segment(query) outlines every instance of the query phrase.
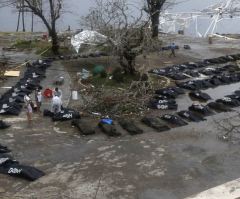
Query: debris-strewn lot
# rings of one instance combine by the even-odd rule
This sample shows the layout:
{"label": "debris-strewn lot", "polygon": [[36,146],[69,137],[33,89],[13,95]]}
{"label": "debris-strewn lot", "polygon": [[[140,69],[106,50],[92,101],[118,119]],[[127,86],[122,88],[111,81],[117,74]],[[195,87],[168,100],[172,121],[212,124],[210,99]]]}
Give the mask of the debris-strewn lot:
{"label": "debris-strewn lot", "polygon": [[[167,98],[159,99],[161,95],[154,99],[156,89],[160,93],[163,86],[172,87],[176,85],[176,80],[170,77],[161,77],[151,74],[148,81],[129,81],[128,77],[124,83],[114,83],[109,77],[92,77],[84,81],[79,82],[78,72],[82,72],[83,68],[90,71],[97,65],[105,65],[109,71],[117,67],[117,61],[108,57],[101,58],[84,58],[73,60],[55,62],[46,72],[46,79],[41,83],[44,88],[54,88],[53,81],[57,76],[64,75],[65,80],[62,86],[64,106],[68,103],[71,91],[78,91],[79,100],[70,100],[69,107],[81,111],[83,115],[81,119],[76,121],[54,122],[49,117],[44,117],[40,114],[34,114],[32,127],[28,127],[24,111],[18,116],[1,116],[11,127],[1,131],[0,137],[1,143],[11,149],[13,157],[25,164],[34,166],[45,172],[45,176],[32,183],[4,175],[0,175],[0,198],[131,198],[152,199],[161,197],[167,199],[184,198],[210,188],[238,178],[239,168],[239,154],[237,125],[238,121],[238,108],[234,107],[236,102],[240,83],[234,78],[229,79],[217,77],[221,84],[203,89],[190,91],[184,88],[184,93],[177,89],[179,95],[172,99]],[[157,68],[164,68],[174,64],[181,64],[185,62],[197,62],[206,59],[238,53],[238,41],[216,41],[210,47],[204,39],[189,40],[189,38],[169,36],[165,40],[174,41],[181,46],[185,44],[191,45],[191,50],[180,49],[177,53],[177,58],[169,59],[167,52],[152,55],[145,59],[139,56],[137,64],[142,73]],[[177,109],[171,110],[155,110],[148,106],[150,99],[153,104],[167,102],[178,105]],[[103,116],[109,115],[115,123],[115,131],[106,125],[107,119],[98,127],[100,118],[99,113]],[[15,80],[10,78],[3,82],[1,93],[5,92],[4,87],[8,87],[14,84]],[[210,112],[206,109],[199,107],[195,102],[205,105],[215,101],[220,104],[211,104]],[[204,71],[206,79],[219,75],[210,74],[213,70]],[[50,100],[44,99],[43,108],[49,108]],[[223,120],[230,117],[235,119],[225,125]],[[183,114],[194,109],[201,113]],[[218,64],[212,68],[223,67],[227,64]],[[108,135],[116,135],[119,131],[122,136],[112,137]],[[20,56],[23,60],[28,56],[24,53]],[[171,91],[165,95],[170,96],[176,95]],[[177,81],[180,85],[189,79]],[[229,67],[226,69],[237,67],[237,63],[233,62],[234,67]],[[231,126],[234,126],[234,131],[230,132]],[[166,107],[161,104],[158,108]],[[221,99],[226,95],[228,99]],[[218,113],[211,108],[218,109]],[[216,78],[213,82],[217,83]]]}

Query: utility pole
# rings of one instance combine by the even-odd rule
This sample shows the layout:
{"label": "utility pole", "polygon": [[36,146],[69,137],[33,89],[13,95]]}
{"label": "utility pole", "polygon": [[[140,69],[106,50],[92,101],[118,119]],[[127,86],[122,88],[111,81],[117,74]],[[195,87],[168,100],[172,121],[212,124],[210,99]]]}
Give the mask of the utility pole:
{"label": "utility pole", "polygon": [[19,28],[20,20],[20,13],[21,13],[19,9],[18,14],[18,19],[16,32],[18,32]]}
{"label": "utility pole", "polygon": [[[25,0],[17,0],[17,5],[16,7],[18,12],[18,16],[16,32],[18,32],[19,31],[20,23],[22,23],[22,31],[24,32],[26,31],[25,24],[25,15],[29,13],[30,15],[31,13],[31,32],[35,31],[34,30],[34,12],[31,10],[25,7]],[[42,0],[34,0],[34,5],[40,9],[41,11],[42,9]]]}
{"label": "utility pole", "polygon": [[31,32],[35,31],[34,30],[34,13],[32,11],[32,19]]}
{"label": "utility pole", "polygon": [[24,32],[26,31],[25,26],[25,22],[24,7],[24,0],[19,0],[17,6],[18,12],[18,16],[17,27],[16,32],[20,31],[19,30],[20,22],[21,19],[22,21],[22,31]]}
{"label": "utility pole", "polygon": [[24,0],[22,0],[22,7],[21,5],[22,11],[21,10],[22,14],[22,24],[23,28],[22,31],[25,32],[25,23],[24,10],[25,9],[24,6]]}

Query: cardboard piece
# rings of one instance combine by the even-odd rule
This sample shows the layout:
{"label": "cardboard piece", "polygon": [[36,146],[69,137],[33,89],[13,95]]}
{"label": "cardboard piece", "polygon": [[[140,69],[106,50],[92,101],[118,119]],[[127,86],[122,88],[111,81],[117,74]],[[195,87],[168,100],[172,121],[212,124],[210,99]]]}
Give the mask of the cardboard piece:
{"label": "cardboard piece", "polygon": [[19,77],[20,75],[20,71],[5,71],[4,76],[15,77]]}

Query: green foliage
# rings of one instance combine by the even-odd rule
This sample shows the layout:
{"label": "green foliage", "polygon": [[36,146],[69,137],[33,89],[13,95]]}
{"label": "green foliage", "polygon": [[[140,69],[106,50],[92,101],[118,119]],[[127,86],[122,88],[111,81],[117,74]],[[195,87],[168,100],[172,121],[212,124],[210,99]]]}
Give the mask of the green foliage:
{"label": "green foliage", "polygon": [[12,46],[19,49],[26,50],[31,50],[36,49],[37,52],[41,51],[42,49],[46,49],[50,47],[51,45],[50,43],[46,41],[30,40],[17,40]]}
{"label": "green foliage", "polygon": [[17,40],[13,45],[13,47],[21,49],[29,49],[33,48],[33,44],[31,40]]}

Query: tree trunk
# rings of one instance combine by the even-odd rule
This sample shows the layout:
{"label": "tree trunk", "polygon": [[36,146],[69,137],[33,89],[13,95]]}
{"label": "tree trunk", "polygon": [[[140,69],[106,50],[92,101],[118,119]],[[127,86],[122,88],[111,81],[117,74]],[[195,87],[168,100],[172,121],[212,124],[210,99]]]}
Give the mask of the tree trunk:
{"label": "tree trunk", "polygon": [[158,39],[159,31],[159,17],[160,13],[158,12],[154,13],[151,17],[152,27],[152,38]]}
{"label": "tree trunk", "polygon": [[131,59],[126,61],[128,62],[128,68],[129,72],[131,75],[135,75],[136,70],[135,69],[135,60]]}
{"label": "tree trunk", "polygon": [[135,69],[135,64],[136,54],[130,50],[129,51],[128,47],[125,47],[125,48],[121,54],[120,57],[120,64],[122,67],[125,73],[133,75],[135,75],[136,70]]}
{"label": "tree trunk", "polygon": [[58,37],[56,31],[53,31],[50,36],[51,36],[52,40],[52,51],[55,55],[59,55],[59,50]]}

